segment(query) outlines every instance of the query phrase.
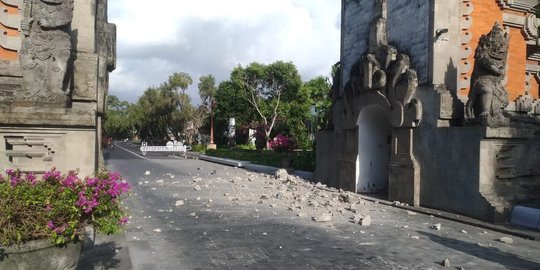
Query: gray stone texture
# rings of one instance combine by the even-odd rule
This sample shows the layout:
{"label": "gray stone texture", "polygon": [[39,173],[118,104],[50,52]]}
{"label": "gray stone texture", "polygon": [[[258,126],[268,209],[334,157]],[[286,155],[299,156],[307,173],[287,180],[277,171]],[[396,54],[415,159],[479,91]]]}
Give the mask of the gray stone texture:
{"label": "gray stone texture", "polygon": [[68,270],[75,269],[81,252],[81,242],[75,243],[71,242],[62,247],[55,246],[47,239],[42,240],[37,240],[28,242],[19,246],[4,247],[0,246],[0,269],[15,269],[22,270],[49,269]]}
{"label": "gray stone texture", "polygon": [[368,46],[369,26],[373,19],[374,1],[343,0],[342,11],[342,41],[341,48],[342,82],[346,82],[348,81],[353,64],[357,62],[363,53],[367,50]]}
{"label": "gray stone texture", "polygon": [[[412,153],[412,129],[420,124],[422,117],[422,103],[413,98],[418,86],[417,72],[412,68],[409,56],[388,44],[387,28],[388,16],[386,0],[374,2],[373,18],[369,26],[369,42],[367,51],[363,53],[361,58],[355,62],[349,76],[345,75],[346,83],[342,95],[335,100],[333,107],[334,133],[326,132],[319,134],[319,145],[330,144],[318,149],[318,157],[322,160],[319,166],[328,166],[328,169],[318,169],[318,181],[325,177],[337,176],[337,181],[327,180],[326,183],[336,183],[340,187],[349,191],[358,191],[360,186],[365,190],[377,190],[388,186],[367,177],[389,178],[390,198],[419,206],[419,177],[418,166]],[[386,144],[386,150],[381,147],[365,151],[361,148],[376,143],[372,140],[374,132],[386,138],[376,144]],[[371,130],[364,139],[360,139],[359,125]],[[390,161],[385,164],[380,157],[390,155]],[[389,167],[386,173],[379,169],[385,167]],[[326,155],[335,150],[334,157]],[[359,151],[364,151],[361,159]],[[378,117],[375,122],[370,119]],[[365,172],[359,175],[359,171]]]}
{"label": "gray stone texture", "polygon": [[409,55],[411,59],[412,64],[417,72],[419,83],[424,84],[428,82],[429,50],[430,43],[429,28],[429,18],[430,1],[422,0],[416,0],[394,1],[389,0],[388,3],[388,26],[388,40],[390,44],[394,46],[400,51]]}
{"label": "gray stone texture", "polygon": [[103,166],[101,149],[101,128],[108,90],[108,74],[116,67],[116,29],[114,25],[107,22],[107,0],[66,0],[52,1],[30,0],[21,5],[21,28],[25,35],[19,53],[21,61],[3,61],[0,65],[0,126],[0,165],[2,169],[13,168],[40,173],[54,166],[63,171],[78,168],[83,176],[92,174]]}
{"label": "gray stone texture", "polygon": [[[421,0],[407,0],[405,1],[388,1],[388,24],[392,26],[388,28],[388,40],[390,44],[395,46],[400,50],[410,55],[413,65],[417,70],[420,84],[427,83],[428,78],[429,48],[430,44],[429,39],[429,21],[425,19],[429,14],[429,1]],[[351,71],[352,66],[368,48],[369,25],[374,21],[374,1],[364,1],[344,0],[342,19],[342,55],[343,81],[346,82]]]}

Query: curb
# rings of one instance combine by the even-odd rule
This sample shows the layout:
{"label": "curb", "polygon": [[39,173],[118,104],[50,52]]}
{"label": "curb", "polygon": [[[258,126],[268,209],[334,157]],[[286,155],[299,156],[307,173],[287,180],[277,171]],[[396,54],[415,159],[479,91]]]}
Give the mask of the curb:
{"label": "curb", "polygon": [[[279,168],[270,166],[255,164],[250,161],[239,161],[231,159],[220,158],[209,156],[202,154],[200,154],[198,159],[212,162],[230,166],[241,168],[252,171],[261,173],[274,174]],[[291,173],[292,175],[297,176],[309,181],[313,180],[313,173],[311,172],[297,170]]]}
{"label": "curb", "polygon": [[239,161],[230,159],[220,158],[200,154],[199,157],[200,160],[203,160],[221,164],[236,167],[241,168],[245,167],[245,165],[252,163],[248,161]]}
{"label": "curb", "polygon": [[377,199],[359,194],[361,198],[367,201],[378,203],[393,207],[411,211],[421,214],[432,216],[477,227],[487,229],[498,232],[530,240],[540,241],[540,231],[536,232],[525,228],[510,227],[510,224],[493,224],[457,214],[450,213],[438,210],[421,207],[414,207],[405,205],[401,205],[385,200]]}

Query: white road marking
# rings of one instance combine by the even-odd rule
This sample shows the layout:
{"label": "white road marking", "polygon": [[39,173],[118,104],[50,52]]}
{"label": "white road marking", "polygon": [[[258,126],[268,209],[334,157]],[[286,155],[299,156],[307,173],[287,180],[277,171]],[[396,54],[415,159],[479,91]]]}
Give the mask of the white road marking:
{"label": "white road marking", "polygon": [[132,151],[122,147],[117,144],[114,145],[119,148],[136,156],[142,159],[149,160],[151,160],[138,154]]}

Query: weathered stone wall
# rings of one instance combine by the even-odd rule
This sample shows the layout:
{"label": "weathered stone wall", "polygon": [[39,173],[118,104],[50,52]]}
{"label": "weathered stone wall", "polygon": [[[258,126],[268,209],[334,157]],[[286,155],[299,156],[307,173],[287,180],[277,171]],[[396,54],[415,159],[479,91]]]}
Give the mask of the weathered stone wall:
{"label": "weathered stone wall", "polygon": [[416,131],[414,153],[420,164],[421,180],[421,205],[425,207],[434,208],[494,222],[504,222],[513,206],[521,204],[534,205],[540,205],[538,194],[540,190],[540,173],[533,168],[538,168],[538,159],[532,159],[528,162],[523,162],[526,156],[533,156],[539,152],[538,137],[531,137],[532,131],[518,128],[500,128],[494,129],[482,127],[458,127],[438,128],[425,123]]}
{"label": "weathered stone wall", "polygon": [[[408,0],[404,1],[388,1],[388,36],[390,44],[396,46],[398,50],[403,51],[410,56],[418,74],[420,84],[426,84],[428,79],[429,55],[429,11],[430,1],[420,0]],[[343,71],[342,76],[342,81],[346,81],[350,74],[351,67],[361,56],[368,48],[369,27],[374,19],[374,1],[344,0],[342,14],[342,49],[341,60]]]}
{"label": "weathered stone wall", "polygon": [[[0,45],[0,78],[0,163],[0,169],[14,168],[37,173],[42,173],[53,166],[63,171],[79,168],[81,175],[90,175],[100,168],[98,161],[101,156],[100,138],[101,126],[108,89],[108,73],[115,68],[116,31],[115,26],[107,22],[107,0],[73,0],[73,11],[64,8],[62,15],[69,19],[69,24],[61,24],[62,28],[57,30],[70,36],[67,75],[63,78],[65,83],[61,89],[63,97],[66,101],[59,105],[47,99],[38,98],[28,101],[17,96],[30,88],[24,73],[19,60],[29,55],[28,51],[37,50],[34,43],[28,41],[26,53],[23,46],[5,37],[17,35],[23,40],[31,35],[39,25],[34,23],[28,31],[20,33],[15,30],[28,28],[27,21],[35,17],[33,6],[25,1],[0,0],[0,8],[20,2],[18,8],[8,8],[9,16],[0,17],[0,29],[4,30],[4,37],[0,39],[0,43],[7,40],[10,46]],[[47,82],[53,75],[38,72],[36,82]],[[40,89],[45,95],[58,89]],[[62,22],[63,17],[53,17],[53,22]],[[50,50],[45,46],[41,46],[42,50]],[[49,36],[55,33],[47,32]]]}
{"label": "weathered stone wall", "polygon": [[412,63],[418,75],[419,84],[426,84],[428,80],[429,52],[430,39],[429,32],[429,9],[431,1],[421,0],[409,0],[391,1],[388,1],[388,38],[390,44],[396,46],[398,50],[407,54],[411,57]]}
{"label": "weathered stone wall", "polygon": [[342,76],[341,81],[346,83],[349,78],[351,68],[368,48],[368,40],[370,25],[373,20],[374,1],[343,0],[342,9],[342,33],[341,56]]}

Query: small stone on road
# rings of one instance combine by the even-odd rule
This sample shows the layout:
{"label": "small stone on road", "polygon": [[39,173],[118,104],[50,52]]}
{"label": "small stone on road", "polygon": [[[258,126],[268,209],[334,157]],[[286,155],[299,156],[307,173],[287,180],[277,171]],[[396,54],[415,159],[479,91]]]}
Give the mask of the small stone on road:
{"label": "small stone on road", "polygon": [[500,237],[500,242],[502,242],[508,244],[513,244],[513,239],[509,237],[502,237],[501,239]]}

